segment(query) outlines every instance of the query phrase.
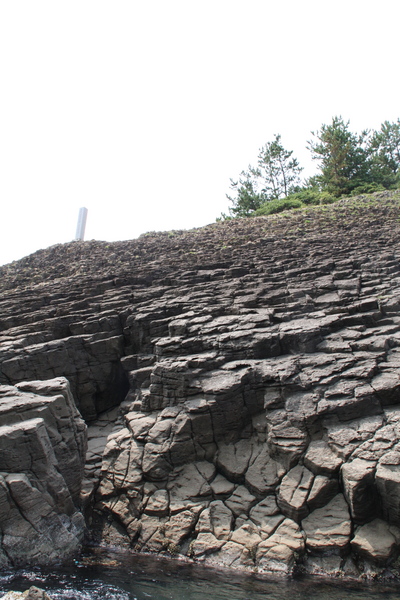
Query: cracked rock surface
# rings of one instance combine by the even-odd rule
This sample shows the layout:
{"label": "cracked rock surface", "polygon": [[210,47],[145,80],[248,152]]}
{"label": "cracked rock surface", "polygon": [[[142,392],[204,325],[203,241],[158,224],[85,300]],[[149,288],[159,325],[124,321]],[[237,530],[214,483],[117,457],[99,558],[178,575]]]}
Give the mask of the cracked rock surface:
{"label": "cracked rock surface", "polygon": [[16,386],[0,385],[0,529],[1,537],[0,566],[45,565],[71,555],[79,548],[84,532],[84,519],[78,508],[86,449],[86,427],[77,410],[66,379],[61,377],[53,380],[15,384]]}
{"label": "cracked rock surface", "polygon": [[[46,475],[32,468],[34,489],[54,489],[61,475],[70,494],[57,492],[67,515],[79,493],[93,541],[144,551],[181,554],[211,565],[286,573],[301,565],[307,572],[358,573],[372,565],[382,569],[397,558],[400,540],[400,228],[399,194],[382,192],[275,217],[230,221],[187,232],[152,233],[130,242],[77,242],[53,247],[0,269],[0,382],[22,394],[31,394],[34,385],[20,382],[66,376],[80,411],[88,423],[88,449],[83,487],[74,480],[72,463]],[[40,429],[36,416],[22,419],[18,426]],[[4,478],[9,489],[18,484]],[[74,426],[65,420],[64,431]]]}

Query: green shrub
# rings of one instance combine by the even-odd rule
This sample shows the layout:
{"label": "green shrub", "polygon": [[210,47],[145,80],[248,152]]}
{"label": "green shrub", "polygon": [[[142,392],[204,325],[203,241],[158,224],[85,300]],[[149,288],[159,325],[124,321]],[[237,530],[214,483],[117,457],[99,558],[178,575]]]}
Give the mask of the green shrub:
{"label": "green shrub", "polygon": [[337,198],[328,192],[322,192],[319,194],[320,204],[326,205],[327,204],[331,204],[337,201]]}
{"label": "green shrub", "polygon": [[287,198],[277,200],[273,200],[265,203],[258,209],[254,212],[254,216],[261,216],[279,213],[288,210],[296,208],[301,208],[303,205],[301,201],[297,199]]}
{"label": "green shrub", "polygon": [[299,200],[305,205],[311,205],[330,204],[338,200],[334,196],[327,192],[326,191],[322,192],[314,188],[309,188],[297,192],[288,196],[288,199],[294,199]]}
{"label": "green shrub", "polygon": [[352,190],[351,195],[354,196],[362,194],[366,194],[373,193],[379,191],[383,191],[386,189],[383,185],[373,182],[371,183],[366,183],[358,186]]}
{"label": "green shrub", "polygon": [[319,198],[321,194],[318,190],[312,189],[305,189],[300,191],[299,191],[288,196],[289,200],[290,199],[300,200],[303,204],[308,205],[317,205],[320,203]]}

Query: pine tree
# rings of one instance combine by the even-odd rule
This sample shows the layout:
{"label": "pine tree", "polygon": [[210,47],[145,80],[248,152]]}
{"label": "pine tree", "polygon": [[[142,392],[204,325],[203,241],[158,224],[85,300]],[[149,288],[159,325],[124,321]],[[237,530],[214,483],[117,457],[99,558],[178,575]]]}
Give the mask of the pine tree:
{"label": "pine tree", "polygon": [[297,160],[292,157],[293,152],[285,149],[281,143],[281,136],[277,134],[272,142],[268,142],[259,150],[257,167],[249,166],[247,171],[242,171],[238,181],[231,180],[231,189],[237,193],[234,197],[226,195],[232,204],[229,210],[231,215],[237,217],[249,216],[266,202],[286,197],[295,190],[300,181],[299,177],[302,170]]}
{"label": "pine tree", "polygon": [[357,187],[371,181],[370,173],[369,152],[367,147],[369,131],[363,131],[360,136],[349,131],[349,121],[344,122],[342,117],[334,117],[330,125],[322,124],[320,131],[311,134],[317,139],[308,142],[308,147],[313,155],[313,159],[319,161],[320,173],[310,179],[311,185],[315,185],[322,190],[330,193],[337,197],[348,194]]}

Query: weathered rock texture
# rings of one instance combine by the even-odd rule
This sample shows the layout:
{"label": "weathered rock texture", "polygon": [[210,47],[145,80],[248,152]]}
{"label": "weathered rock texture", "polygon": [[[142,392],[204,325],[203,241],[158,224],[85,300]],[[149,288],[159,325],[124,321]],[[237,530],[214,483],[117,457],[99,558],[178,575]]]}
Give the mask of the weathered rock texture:
{"label": "weathered rock texture", "polygon": [[48,594],[43,590],[32,585],[29,589],[24,592],[20,592],[10,591],[0,598],[0,600],[52,600]]}
{"label": "weathered rock texture", "polygon": [[0,530],[1,536],[0,565],[48,564],[71,555],[78,549],[84,533],[84,520],[77,508],[80,496],[86,449],[86,425],[79,415],[72,397],[67,380],[62,377],[48,381],[38,381],[17,384],[16,386],[0,385]]}
{"label": "weathered rock texture", "polygon": [[[2,292],[0,300],[0,379],[5,385],[63,376],[68,379],[80,410],[89,423],[89,458],[82,498],[94,539],[143,551],[181,553],[213,565],[288,572],[298,563],[310,570],[336,571],[356,568],[348,556],[354,556],[360,568],[369,562],[384,565],[397,556],[400,539],[400,224],[399,195],[387,192],[277,217],[231,221],[188,232],[149,234],[134,241],[114,243],[78,242],[53,247],[0,269]],[[111,423],[102,412],[120,406]],[[37,477],[37,486],[49,486],[48,478]]]}

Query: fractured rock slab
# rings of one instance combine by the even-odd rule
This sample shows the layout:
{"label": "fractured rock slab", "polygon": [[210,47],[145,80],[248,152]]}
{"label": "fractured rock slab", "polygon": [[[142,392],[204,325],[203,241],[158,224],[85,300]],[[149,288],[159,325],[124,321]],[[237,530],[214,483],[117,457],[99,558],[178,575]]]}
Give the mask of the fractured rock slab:
{"label": "fractured rock slab", "polygon": [[295,563],[295,555],[301,555],[304,551],[304,538],[302,534],[299,525],[290,519],[285,519],[277,528],[273,534],[259,544],[257,550],[256,563],[260,570],[284,572],[290,572]]}
{"label": "fractured rock slab", "polygon": [[343,485],[344,495],[348,503],[353,520],[357,523],[364,523],[369,521],[376,513],[376,509],[378,501],[375,483],[375,462],[371,462],[356,458],[356,459],[343,465],[341,470]]}
{"label": "fractured rock slab", "polygon": [[322,508],[316,509],[305,518],[302,522],[302,527],[306,536],[306,546],[311,552],[322,553],[326,552],[340,553],[346,550],[350,541],[351,529],[350,513],[346,502],[342,494],[338,494],[331,502]]}
{"label": "fractured rock slab", "polygon": [[248,468],[245,475],[245,481],[249,490],[258,495],[265,495],[274,491],[285,473],[285,469],[282,464],[271,457],[267,445],[261,449],[258,455]]}
{"label": "fractured rock slab", "polygon": [[68,383],[64,378],[49,381],[21,384],[18,388],[10,386],[0,386],[0,495],[0,528],[5,566],[22,566],[28,564],[47,564],[72,555],[79,547],[84,533],[84,520],[76,505],[80,493],[86,449],[86,428],[74,404]]}
{"label": "fractured rock slab", "polygon": [[375,479],[379,494],[381,499],[383,512],[384,517],[391,523],[400,527],[400,451],[392,451],[387,453],[382,457],[377,465]]}
{"label": "fractured rock slab", "polygon": [[321,440],[322,441],[315,441],[311,442],[304,457],[304,465],[311,471],[317,475],[330,475],[338,471],[343,461],[334,453],[332,451],[326,442]]}
{"label": "fractured rock slab", "polygon": [[289,517],[295,520],[300,521],[308,514],[309,510],[307,504],[307,500],[314,481],[314,476],[306,467],[298,465],[292,469],[286,474],[281,483],[277,500],[279,506],[282,512]]}
{"label": "fractured rock slab", "polygon": [[356,529],[354,538],[351,541],[351,545],[354,551],[362,556],[380,564],[386,564],[388,560],[397,553],[400,542],[400,530],[395,526],[391,525],[380,519],[376,519],[368,523],[361,526]]}

